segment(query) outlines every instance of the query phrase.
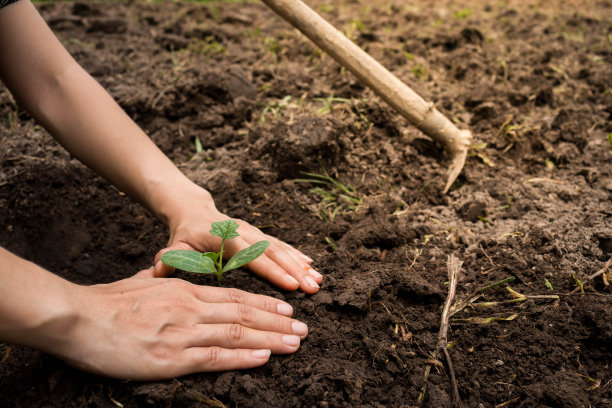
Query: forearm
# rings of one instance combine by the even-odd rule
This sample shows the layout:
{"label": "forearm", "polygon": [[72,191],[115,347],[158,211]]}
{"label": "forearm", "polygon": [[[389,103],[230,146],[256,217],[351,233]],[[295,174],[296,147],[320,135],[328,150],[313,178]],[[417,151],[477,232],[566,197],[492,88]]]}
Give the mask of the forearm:
{"label": "forearm", "polygon": [[49,100],[37,107],[35,116],[54,136],[61,144],[77,158],[142,204],[167,224],[171,222],[170,218],[178,211],[174,206],[181,202],[179,197],[196,188],[123,111],[103,88],[77,64],[72,59],[67,64],[67,70],[59,74],[53,84],[54,88],[49,94]]}
{"label": "forearm", "polygon": [[23,107],[39,122],[72,154],[153,212],[168,225],[171,217],[181,210],[174,207],[181,201],[174,198],[188,191],[196,191],[195,187],[124,112],[105,90],[73,59],[54,35],[30,2],[22,0],[2,10],[0,14],[0,76]]}
{"label": "forearm", "polygon": [[75,285],[51,273],[32,263],[20,258],[0,247],[0,341],[28,346],[50,351],[49,347],[63,341],[60,337],[74,324],[77,318],[72,302]]}

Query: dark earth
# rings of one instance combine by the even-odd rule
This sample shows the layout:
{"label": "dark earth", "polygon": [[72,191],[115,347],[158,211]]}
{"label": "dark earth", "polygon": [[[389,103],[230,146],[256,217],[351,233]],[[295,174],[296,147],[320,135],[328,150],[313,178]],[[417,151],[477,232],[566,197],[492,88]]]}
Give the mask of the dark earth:
{"label": "dark earth", "polygon": [[[37,3],[38,8],[65,46],[186,174],[213,194],[219,209],[299,248],[314,259],[314,267],[325,275],[321,291],[314,296],[282,291],[242,269],[226,275],[223,285],[285,299],[296,308],[296,317],[309,325],[310,334],[295,355],[273,356],[268,364],[257,369],[192,375],[162,382],[124,382],[86,374],[38,351],[8,344],[0,345],[0,407],[416,407],[428,364],[431,368],[424,407],[451,407],[452,387],[445,359],[433,360],[448,285],[447,262],[452,253],[463,262],[455,301],[467,300],[479,289],[508,278],[515,279],[480,292],[478,301],[501,302],[515,299],[506,286],[531,299],[485,307],[471,304],[452,316],[447,346],[461,399],[467,407],[612,407],[612,278],[608,270],[591,279],[612,256],[612,4],[608,1],[351,1],[328,2],[309,0],[309,4],[462,128],[470,128],[476,137],[463,172],[447,196],[442,194],[449,158],[444,150],[414,128],[309,41],[260,3],[142,2]],[[150,265],[169,237],[164,226],[126,196],[71,157],[19,107],[3,86],[0,90],[0,245],[76,283],[92,284],[123,279]],[[350,189],[350,201],[330,186],[294,181],[324,171]],[[178,278],[214,286],[214,277],[177,273]],[[310,190],[323,187],[329,200]]]}

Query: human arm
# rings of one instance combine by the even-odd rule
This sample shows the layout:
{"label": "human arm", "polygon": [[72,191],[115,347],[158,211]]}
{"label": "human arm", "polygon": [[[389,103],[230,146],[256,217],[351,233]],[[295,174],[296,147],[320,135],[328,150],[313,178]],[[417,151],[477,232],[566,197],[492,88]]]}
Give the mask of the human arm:
{"label": "human arm", "polygon": [[217,371],[255,367],[267,362],[271,353],[285,354],[295,352],[308,331],[306,325],[290,317],[293,311],[289,304],[273,298],[230,289],[198,286],[178,279],[153,278],[151,269],[143,271],[130,278],[108,284],[87,286],[73,284],[5,250],[0,247],[0,341],[32,347],[53,354],[80,369],[115,378],[139,380],[165,379],[202,371]]}
{"label": "human arm", "polygon": [[[210,193],[188,180],[126,114],[111,97],[69,54],[53,34],[30,1],[22,0],[0,10],[0,76],[22,106],[39,122],[68,150],[76,157],[134,198],[156,215],[170,230],[169,248],[195,249],[201,251],[218,249],[221,240],[208,234],[212,223],[230,218],[217,210]],[[238,220],[241,237],[226,248],[228,256],[260,240],[269,240],[273,244],[260,258],[248,265],[254,272],[284,289],[293,290],[299,288],[308,293],[315,293],[323,277],[310,267],[311,261],[295,248],[263,233],[248,223]],[[157,255],[155,272],[161,277],[171,270],[160,263]]]}

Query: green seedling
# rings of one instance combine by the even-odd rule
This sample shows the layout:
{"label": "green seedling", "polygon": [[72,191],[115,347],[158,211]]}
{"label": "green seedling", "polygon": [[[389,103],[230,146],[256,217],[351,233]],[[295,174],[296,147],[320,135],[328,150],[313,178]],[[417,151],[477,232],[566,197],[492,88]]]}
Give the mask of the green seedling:
{"label": "green seedling", "polygon": [[223,258],[225,241],[239,236],[237,230],[239,226],[234,220],[227,220],[219,222],[213,222],[210,233],[222,239],[220,252],[208,252],[202,253],[197,251],[187,250],[172,250],[167,252],[162,255],[161,259],[164,264],[186,271],[190,272],[206,274],[216,274],[219,286],[221,286],[221,279],[223,274],[231,270],[236,269],[254,260],[262,254],[270,246],[270,241],[259,241],[252,245],[236,253],[223,266]]}
{"label": "green seedling", "polygon": [[325,98],[316,98],[317,101],[321,102],[325,105],[317,111],[322,114],[333,113],[333,104],[336,103],[349,104],[350,106],[351,101],[350,99],[335,97],[332,92],[329,97]]}
{"label": "green seedling", "polygon": [[198,153],[202,151],[203,150],[203,146],[201,140],[197,135],[194,140],[195,144],[196,153]]}
{"label": "green seedling", "polygon": [[332,251],[335,251],[337,248],[336,244],[334,242],[331,238],[327,237],[325,237],[325,242],[328,244]]}
{"label": "green seedling", "polygon": [[545,283],[546,287],[550,290],[554,290],[554,288],[552,284],[549,280],[545,278]]}
{"label": "green seedling", "polygon": [[480,143],[470,147],[470,149],[468,153],[468,156],[473,157],[477,157],[483,161],[483,163],[484,163],[490,167],[495,167],[495,165],[491,160],[484,150],[485,149],[487,148],[487,143]]}
{"label": "green seedling", "polygon": [[334,6],[330,4],[322,4],[319,8],[320,12],[323,13],[327,13],[331,12],[334,8]]}
{"label": "green seedling", "polygon": [[607,137],[610,144],[612,147],[612,133],[608,133]]}
{"label": "green seedling", "polygon": [[492,222],[488,219],[484,217],[480,216],[478,216],[478,219],[484,223],[487,224],[492,224]]}
{"label": "green seedling", "polygon": [[574,281],[574,282],[579,289],[581,293],[584,293],[584,286],[581,280],[576,277],[574,273],[575,272],[571,272],[571,276]]}
{"label": "green seedling", "polygon": [[322,170],[322,174],[306,172],[302,172],[307,178],[294,180],[295,182],[308,183],[316,185],[322,185],[322,187],[311,188],[310,192],[318,195],[323,198],[319,204],[319,217],[325,221],[333,221],[336,215],[349,210],[354,212],[362,202],[362,197],[358,195],[354,187],[349,184],[344,184],[330,176],[324,166],[321,164]]}
{"label": "green seedling", "polygon": [[[275,119],[281,112],[281,111],[289,107],[292,97],[291,95],[287,95],[280,100],[275,101],[270,103],[265,106],[260,116],[259,122],[261,126],[265,123],[266,119],[266,115],[271,114]],[[297,106],[297,102],[293,102],[292,104]]]}
{"label": "green seedling", "polygon": [[567,32],[569,31],[563,32],[563,36],[564,38],[573,42],[577,42],[581,43],[584,42],[584,35],[582,31],[583,30],[575,30],[577,31]]}
{"label": "green seedling", "polygon": [[281,47],[279,43],[276,38],[272,37],[264,37],[263,40],[264,45],[267,52],[271,54],[275,62],[276,62],[281,51]]}
{"label": "green seedling", "polygon": [[463,9],[456,11],[453,16],[455,20],[456,18],[457,20],[461,19],[466,19],[472,16],[473,15],[473,11],[471,9],[467,8],[463,8]]}
{"label": "green seedling", "polygon": [[427,74],[422,64],[420,63],[416,63],[416,65],[411,68],[411,70],[417,79],[421,79],[425,78]]}
{"label": "green seedling", "polygon": [[514,192],[515,191],[511,192],[508,202],[506,205],[498,207],[498,209],[503,210],[509,210],[512,208],[514,199]]}

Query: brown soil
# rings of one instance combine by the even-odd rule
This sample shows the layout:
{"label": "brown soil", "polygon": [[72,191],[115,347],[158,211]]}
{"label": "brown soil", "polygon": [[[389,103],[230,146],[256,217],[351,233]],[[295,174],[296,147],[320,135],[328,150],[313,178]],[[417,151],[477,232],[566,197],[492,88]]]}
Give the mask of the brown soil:
{"label": "brown soil", "polygon": [[[0,345],[0,405],[7,407],[168,407],[415,406],[435,345],[447,289],[446,262],[451,252],[464,262],[456,295],[462,300],[478,289],[512,276],[511,288],[526,295],[559,295],[559,300],[539,299],[487,308],[470,307],[453,316],[448,339],[460,396],[469,407],[603,407],[612,405],[612,292],[601,276],[588,280],[612,255],[612,175],[610,134],[612,130],[612,5],[605,1],[546,2],[524,1],[429,1],[312,2],[313,7],[458,124],[472,128],[477,144],[452,192],[441,196],[448,160],[446,153],[409,125],[347,73],[259,3],[207,4],[159,2],[37,4],[43,15],[72,54],[190,177],[211,191],[219,208],[303,249],[325,276],[321,291],[313,296],[283,292],[244,271],[231,272],[225,285],[287,299],[310,328],[310,335],[295,355],[273,357],[268,364],[258,369],[197,375],[151,383],[121,382],[81,373],[40,352],[11,345]],[[167,238],[166,228],[132,201],[68,155],[14,103],[7,91],[0,87],[0,245],[73,281],[88,284],[118,280],[150,265]],[[321,164],[340,182],[353,185],[363,201],[354,211],[343,201],[332,222],[308,183],[295,183],[304,171],[321,173]],[[446,366],[433,364],[425,407],[450,407],[451,387]],[[484,292],[479,301],[511,300],[504,284]],[[203,284],[214,284],[214,280],[180,273],[179,277]],[[511,319],[478,324],[466,319],[515,316]],[[572,274],[584,284],[584,293],[570,293],[577,287]],[[327,113],[324,98],[338,97]],[[199,136],[204,150],[196,153],[194,141]]]}

